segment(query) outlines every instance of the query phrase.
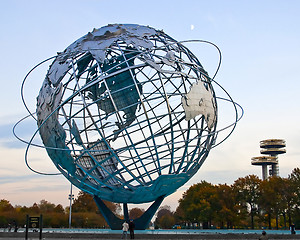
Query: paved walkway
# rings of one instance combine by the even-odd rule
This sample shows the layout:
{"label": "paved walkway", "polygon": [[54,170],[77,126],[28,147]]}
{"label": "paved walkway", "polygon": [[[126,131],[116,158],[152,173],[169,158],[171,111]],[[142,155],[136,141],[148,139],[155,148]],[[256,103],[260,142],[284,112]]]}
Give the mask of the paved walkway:
{"label": "paved walkway", "polygon": [[[134,239],[147,240],[153,239],[178,240],[230,240],[240,239],[251,240],[258,240],[260,235],[261,234],[136,234]],[[42,239],[47,240],[68,240],[72,239],[77,240],[84,240],[103,239],[110,240],[121,239],[122,235],[120,234],[102,234],[80,233],[49,233],[47,232],[42,234]],[[25,240],[25,233],[20,232],[16,233],[0,232],[0,240]],[[297,239],[300,239],[300,235],[280,234],[268,234],[269,240]],[[39,240],[39,233],[29,233],[28,240]],[[130,239],[129,235],[127,239]]]}
{"label": "paved walkway", "polygon": [[[206,238],[192,238],[194,239],[188,238],[172,238],[172,239],[166,238],[162,238],[160,239],[169,240],[175,240],[173,239],[179,240],[197,240],[195,239],[202,240],[225,240],[246,239],[244,238]],[[43,238],[43,240],[51,239],[52,240],[69,240],[74,238]],[[1,238],[0,236],[0,240],[23,240],[26,238]],[[294,239],[296,238],[282,238],[284,237],[279,238],[275,238],[269,237],[269,240],[283,240],[290,239]],[[259,238],[259,236],[255,237],[257,238],[245,238],[248,240],[258,240]],[[39,240],[39,238],[33,238],[29,237],[28,240]],[[76,238],[76,240],[88,240],[90,239],[82,238]],[[111,240],[120,239],[122,238],[111,238],[107,239],[106,237],[106,240]],[[134,239],[145,240],[149,240],[146,238],[136,238]],[[295,239],[299,239],[300,238],[298,238]],[[130,240],[129,238],[128,240]]]}

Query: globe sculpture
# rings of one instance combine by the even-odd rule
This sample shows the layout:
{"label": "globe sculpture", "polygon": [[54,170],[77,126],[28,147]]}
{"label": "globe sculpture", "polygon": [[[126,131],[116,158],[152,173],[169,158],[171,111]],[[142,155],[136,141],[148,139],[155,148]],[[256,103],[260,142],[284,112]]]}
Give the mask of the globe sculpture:
{"label": "globe sculpture", "polygon": [[194,54],[186,47],[163,32],[147,26],[128,24],[113,24],[94,30],[73,43],[55,57],[46,75],[37,98],[36,117],[40,136],[49,156],[59,171],[73,184],[83,191],[92,194],[101,212],[112,229],[120,229],[123,220],[116,217],[105,205],[102,200],[123,204],[124,216],[128,220],[128,203],[142,203],[153,202],[149,208],[139,219],[135,219],[136,229],[145,229],[165,197],[171,194],[188,181],[199,169],[216,143],[218,114],[217,113],[217,98],[212,85],[213,81]]}

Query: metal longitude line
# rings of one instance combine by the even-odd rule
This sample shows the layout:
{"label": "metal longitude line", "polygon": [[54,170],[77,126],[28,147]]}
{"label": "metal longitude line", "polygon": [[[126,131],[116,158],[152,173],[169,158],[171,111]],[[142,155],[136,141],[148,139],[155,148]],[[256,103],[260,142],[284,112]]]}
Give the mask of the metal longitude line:
{"label": "metal longitude line", "polygon": [[[186,172],[191,164],[195,156],[196,152],[199,147],[201,141],[201,137],[199,138],[198,138],[196,146],[192,151],[192,155],[189,160],[183,171],[184,172]],[[195,124],[197,127],[197,122],[200,120],[201,120],[201,126],[200,131],[201,135],[204,130],[203,127],[204,121],[205,121],[203,116],[199,118],[199,120],[195,121],[194,125]],[[202,136],[200,135],[198,134],[198,136]]]}
{"label": "metal longitude line", "polygon": [[[149,101],[149,100],[145,103],[147,103],[149,107],[151,112],[152,112],[154,120],[155,120],[155,124],[156,122],[159,126],[161,130],[163,128],[161,124],[160,120],[164,118],[167,114],[161,115],[159,118],[156,114],[154,110],[157,107],[162,104],[164,103],[162,102],[158,103],[156,106],[152,107],[150,106]],[[154,92],[156,92],[157,91],[160,96],[162,95],[160,91],[160,87],[159,89],[155,84],[153,84],[156,89]],[[161,135],[164,137],[166,143],[168,141],[166,136],[165,134]],[[170,148],[168,144],[167,146],[169,149],[170,151]],[[156,134],[155,132],[154,137]],[[155,162],[154,162],[155,164],[157,163]]]}
{"label": "metal longitude line", "polygon": [[[111,94],[111,92],[106,82],[105,78],[103,78],[103,82],[107,90],[109,96],[120,122],[124,125],[123,121],[120,115],[114,100]],[[130,142],[132,147],[134,150],[140,162],[142,162],[140,157],[134,145],[130,135],[127,130],[127,128],[122,129],[126,132],[126,136]],[[146,183],[146,181],[142,178],[143,183],[139,181],[137,177],[130,171],[130,174],[133,178],[134,179],[142,185]],[[139,174],[141,174],[139,169],[136,165],[135,161],[133,160],[134,165],[135,163],[136,170],[137,170]],[[129,146],[126,139],[123,134],[123,138],[127,147]],[[130,151],[128,151],[131,156],[132,159],[135,159],[134,158],[131,152],[129,148],[128,148],[129,150]],[[101,69],[98,63],[97,61],[99,71],[101,71]],[[122,161],[120,161],[123,166],[124,165]],[[128,169],[128,166],[126,166],[127,167],[123,169]],[[126,61],[126,62],[128,66],[127,60],[124,58]],[[122,53],[124,52],[122,51],[121,51]],[[126,170],[127,172],[129,171],[127,170]],[[120,173],[121,175],[121,172]]]}
{"label": "metal longitude line", "polygon": [[[141,122],[140,122],[138,117],[136,117],[137,124],[135,125],[139,126],[139,129],[142,134],[145,140],[146,138],[146,136],[144,132],[144,128],[145,128],[148,126],[142,127]],[[144,158],[140,158],[140,162],[149,179],[151,180],[149,181],[153,181],[153,180],[150,174],[149,174],[147,169],[146,168],[146,164],[145,166],[143,159],[144,161]],[[145,141],[142,143],[145,143],[150,151],[151,152],[153,147],[150,146],[148,142],[149,141]],[[155,160],[154,162],[153,156],[154,155],[150,154],[152,157],[154,163],[157,169],[157,167]],[[144,175],[139,172],[140,176],[142,176]],[[136,167],[137,169],[138,167],[136,166],[136,162],[134,162],[134,163]],[[143,154],[139,154],[139,157],[143,156],[141,155]],[[130,132],[132,133],[136,131],[137,131],[137,130]],[[142,115],[143,114],[139,115],[142,116]],[[128,144],[127,147],[129,147]],[[144,180],[143,177],[142,179]],[[145,77],[147,77],[146,75]]]}
{"label": "metal longitude line", "polygon": [[[86,103],[84,98],[80,90],[81,89],[79,83],[77,76],[74,74],[76,73],[74,65],[73,58],[71,62],[72,64],[74,78],[76,82],[76,86],[78,89],[79,95],[83,103],[84,107],[87,111],[89,115],[96,127],[96,130],[97,128],[99,134],[101,135],[100,131],[94,119],[93,120],[93,116],[90,111],[88,107],[88,104]],[[82,146],[83,148],[86,153],[93,159],[95,165],[96,162],[96,166],[97,165],[106,172],[106,173],[117,181],[119,181],[119,179],[114,176],[113,176],[102,166],[98,164],[98,161],[96,161],[93,155],[87,150],[83,144]],[[83,171],[86,173],[83,179],[87,179],[88,175],[89,176],[91,171]],[[115,186],[110,186],[110,188],[115,188]],[[131,187],[126,184],[126,181],[124,184],[131,188]],[[110,147],[108,144],[108,148],[112,149]],[[105,185],[107,184],[102,183]]]}
{"label": "metal longitude line", "polygon": [[[153,136],[153,133],[149,119],[146,109],[146,108],[143,101],[142,96],[140,92],[134,76],[131,69],[129,69],[130,73],[135,85],[136,89],[137,93],[138,92],[142,106],[144,110],[145,115],[148,122],[148,126],[151,133],[152,139],[154,146],[156,145],[155,140]],[[159,175],[161,175],[160,166],[160,161],[158,153],[156,149],[155,148],[156,157],[157,157],[156,161],[157,161],[159,167],[158,168]],[[128,60],[127,60],[125,55],[118,43],[116,43],[119,48],[126,63],[127,67],[129,67]]]}
{"label": "metal longitude line", "polygon": [[[170,108],[168,95],[167,95],[166,91],[165,86],[160,73],[158,71],[158,74],[161,84],[163,91],[164,96],[168,111],[169,114],[168,115],[170,123],[172,122],[171,108]],[[169,171],[169,174],[171,174],[173,165],[174,151],[174,143],[173,141],[174,137],[173,126],[174,125],[170,124],[171,128],[171,136],[172,142],[171,155],[171,159]]]}
{"label": "metal longitude line", "polygon": [[[116,113],[118,117],[120,122],[124,125],[121,117],[116,105],[112,96],[109,88],[104,78],[103,81],[103,82],[106,88],[111,101],[114,107]],[[138,159],[139,157],[138,153],[137,151],[130,136],[129,135],[126,128],[124,130],[126,133],[128,138],[132,145],[134,150],[136,152]],[[143,184],[131,171],[127,170],[132,177],[138,182],[143,185]],[[128,167],[124,165],[122,161],[119,161],[124,168],[124,169],[128,169]],[[128,145],[126,138],[122,138],[125,140],[127,147]],[[145,182],[144,179],[143,181]],[[100,69],[100,66],[99,67]],[[130,153],[131,155],[131,152]]]}

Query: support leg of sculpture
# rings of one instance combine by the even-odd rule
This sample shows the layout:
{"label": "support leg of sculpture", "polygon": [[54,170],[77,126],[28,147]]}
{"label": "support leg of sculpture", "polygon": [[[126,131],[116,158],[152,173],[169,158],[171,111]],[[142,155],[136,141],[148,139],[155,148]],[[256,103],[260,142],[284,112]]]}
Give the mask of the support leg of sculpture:
{"label": "support leg of sculpture", "polygon": [[[94,199],[100,211],[108,224],[112,230],[118,230],[122,229],[122,225],[124,221],[124,219],[121,219],[116,216],[115,215],[104,203],[98,196],[94,196]],[[145,230],[148,226],[149,223],[165,197],[166,196],[161,196],[157,198],[142,216],[136,219],[134,219],[135,227],[136,230]],[[124,216],[125,220],[129,220],[128,208],[127,203],[124,203],[123,208],[124,212]]]}

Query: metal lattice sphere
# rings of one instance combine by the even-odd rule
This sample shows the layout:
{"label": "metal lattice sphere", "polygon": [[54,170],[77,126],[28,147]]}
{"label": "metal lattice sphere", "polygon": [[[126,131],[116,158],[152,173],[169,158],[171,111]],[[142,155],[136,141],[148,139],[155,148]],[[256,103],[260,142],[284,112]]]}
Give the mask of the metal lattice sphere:
{"label": "metal lattice sphere", "polygon": [[163,32],[144,26],[128,24],[115,24],[96,29],[74,42],[55,58],[49,68],[37,99],[37,113],[38,130],[48,154],[60,172],[79,188],[105,200],[122,203],[141,203],[154,201],[161,196],[166,196],[174,192],[194,175],[205,160],[216,139],[217,109],[217,101],[211,79],[199,61],[189,49]]}

